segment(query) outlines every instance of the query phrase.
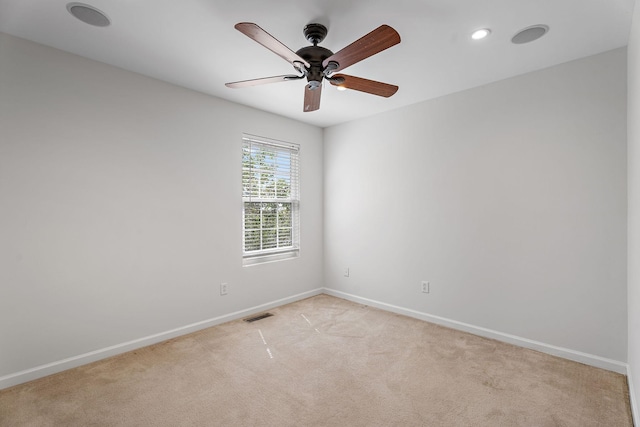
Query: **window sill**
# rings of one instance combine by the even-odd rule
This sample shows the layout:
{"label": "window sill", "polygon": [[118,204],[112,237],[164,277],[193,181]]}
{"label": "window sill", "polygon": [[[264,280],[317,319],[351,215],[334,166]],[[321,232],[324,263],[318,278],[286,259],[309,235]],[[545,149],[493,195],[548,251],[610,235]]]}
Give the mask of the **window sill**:
{"label": "window sill", "polygon": [[243,256],[243,267],[253,266],[256,265],[273,262],[291,259],[299,257],[299,250],[297,249],[291,251],[257,255],[247,256]]}

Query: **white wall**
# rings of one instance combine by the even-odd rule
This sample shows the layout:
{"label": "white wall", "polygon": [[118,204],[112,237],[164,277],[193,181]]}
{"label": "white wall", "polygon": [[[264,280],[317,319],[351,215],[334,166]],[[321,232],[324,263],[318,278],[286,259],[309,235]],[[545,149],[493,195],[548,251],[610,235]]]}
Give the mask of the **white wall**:
{"label": "white wall", "polygon": [[[0,378],[62,360],[323,287],[322,251],[322,129],[210,97],[0,33]],[[298,259],[245,268],[241,264],[241,132],[301,143],[301,255]],[[229,296],[219,296],[219,283],[229,282]]]}
{"label": "white wall", "polygon": [[628,348],[628,363],[630,367],[630,379],[631,397],[636,423],[640,423],[640,414],[638,410],[638,393],[640,393],[640,3],[636,1],[632,29],[628,47],[628,315]]}
{"label": "white wall", "polygon": [[[626,260],[626,49],[620,49],[372,117],[325,129],[325,286],[349,295],[436,316],[619,362],[623,367],[627,357]],[[419,293],[420,280],[430,280],[431,294]],[[348,266],[351,277],[342,275]]]}

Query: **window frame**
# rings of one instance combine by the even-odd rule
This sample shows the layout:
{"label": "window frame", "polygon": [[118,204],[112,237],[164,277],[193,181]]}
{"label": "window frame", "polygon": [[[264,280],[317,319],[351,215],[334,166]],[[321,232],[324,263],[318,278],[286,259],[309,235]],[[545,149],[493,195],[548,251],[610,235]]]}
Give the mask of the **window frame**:
{"label": "window frame", "polygon": [[[242,252],[243,266],[247,266],[299,257],[300,249],[300,189],[299,157],[300,145],[244,133],[242,137]],[[276,228],[263,228],[264,222],[263,212],[265,208],[261,206],[259,228],[255,229],[247,229],[247,208],[249,203],[254,204],[285,204],[290,206],[290,227],[284,226],[280,227],[278,214],[276,212]],[[277,180],[271,176],[273,196],[262,194],[265,188],[261,183],[264,172],[277,175],[284,179],[288,197],[283,197],[279,193]],[[245,162],[245,157],[247,148],[250,156],[255,149],[272,156],[273,165],[256,167],[250,162],[248,168]],[[247,231],[258,231],[260,238],[260,249],[247,251]],[[262,239],[265,231],[275,230],[276,234],[275,241],[277,247],[262,249],[263,244]],[[280,247],[279,231],[290,229],[290,246]]]}

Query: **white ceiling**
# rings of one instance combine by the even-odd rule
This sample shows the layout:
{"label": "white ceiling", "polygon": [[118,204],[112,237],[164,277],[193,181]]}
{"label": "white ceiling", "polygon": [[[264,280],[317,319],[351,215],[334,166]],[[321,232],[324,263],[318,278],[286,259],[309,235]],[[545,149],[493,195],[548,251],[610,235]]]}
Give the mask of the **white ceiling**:
{"label": "white ceiling", "polygon": [[[113,21],[109,27],[94,27],[76,20],[66,10],[67,0],[0,0],[0,31],[225,99],[323,127],[378,113],[627,45],[634,0],[263,0],[81,0],[104,12]],[[325,82],[319,111],[302,113],[304,80],[238,89],[224,87],[225,82],[295,73],[293,66],[233,28],[237,22],[255,22],[294,51],[309,44],[301,31],[307,23],[318,22],[330,28],[327,37],[320,45],[336,52],[383,23],[399,31],[402,43],[346,69],[343,73],[398,85],[400,90],[389,99],[354,91],[340,92]],[[509,41],[518,30],[535,24],[547,24],[551,29],[546,36],[529,44],[515,45]],[[489,27],[493,33],[484,41],[472,41],[469,36],[473,29]]]}

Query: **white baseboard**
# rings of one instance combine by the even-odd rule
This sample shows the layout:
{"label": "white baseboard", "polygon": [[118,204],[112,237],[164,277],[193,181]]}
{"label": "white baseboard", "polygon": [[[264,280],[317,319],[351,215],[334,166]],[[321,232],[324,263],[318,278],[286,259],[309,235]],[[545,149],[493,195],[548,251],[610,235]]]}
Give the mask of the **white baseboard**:
{"label": "white baseboard", "polygon": [[630,403],[633,421],[635,426],[640,426],[640,414],[638,411],[636,396],[631,367],[627,365],[627,380],[629,389]]}
{"label": "white baseboard", "polygon": [[469,324],[389,304],[330,289],[324,287],[324,293],[330,295],[395,313],[419,319],[476,335],[539,351],[545,353],[626,375],[628,367],[626,363],[569,349],[543,343]]}
{"label": "white baseboard", "polygon": [[323,293],[323,288],[310,291],[260,305],[188,325],[145,337],[86,353],[50,363],[0,377],[0,390],[86,364],[143,347],[230,321],[242,318],[252,314],[297,301]]}

